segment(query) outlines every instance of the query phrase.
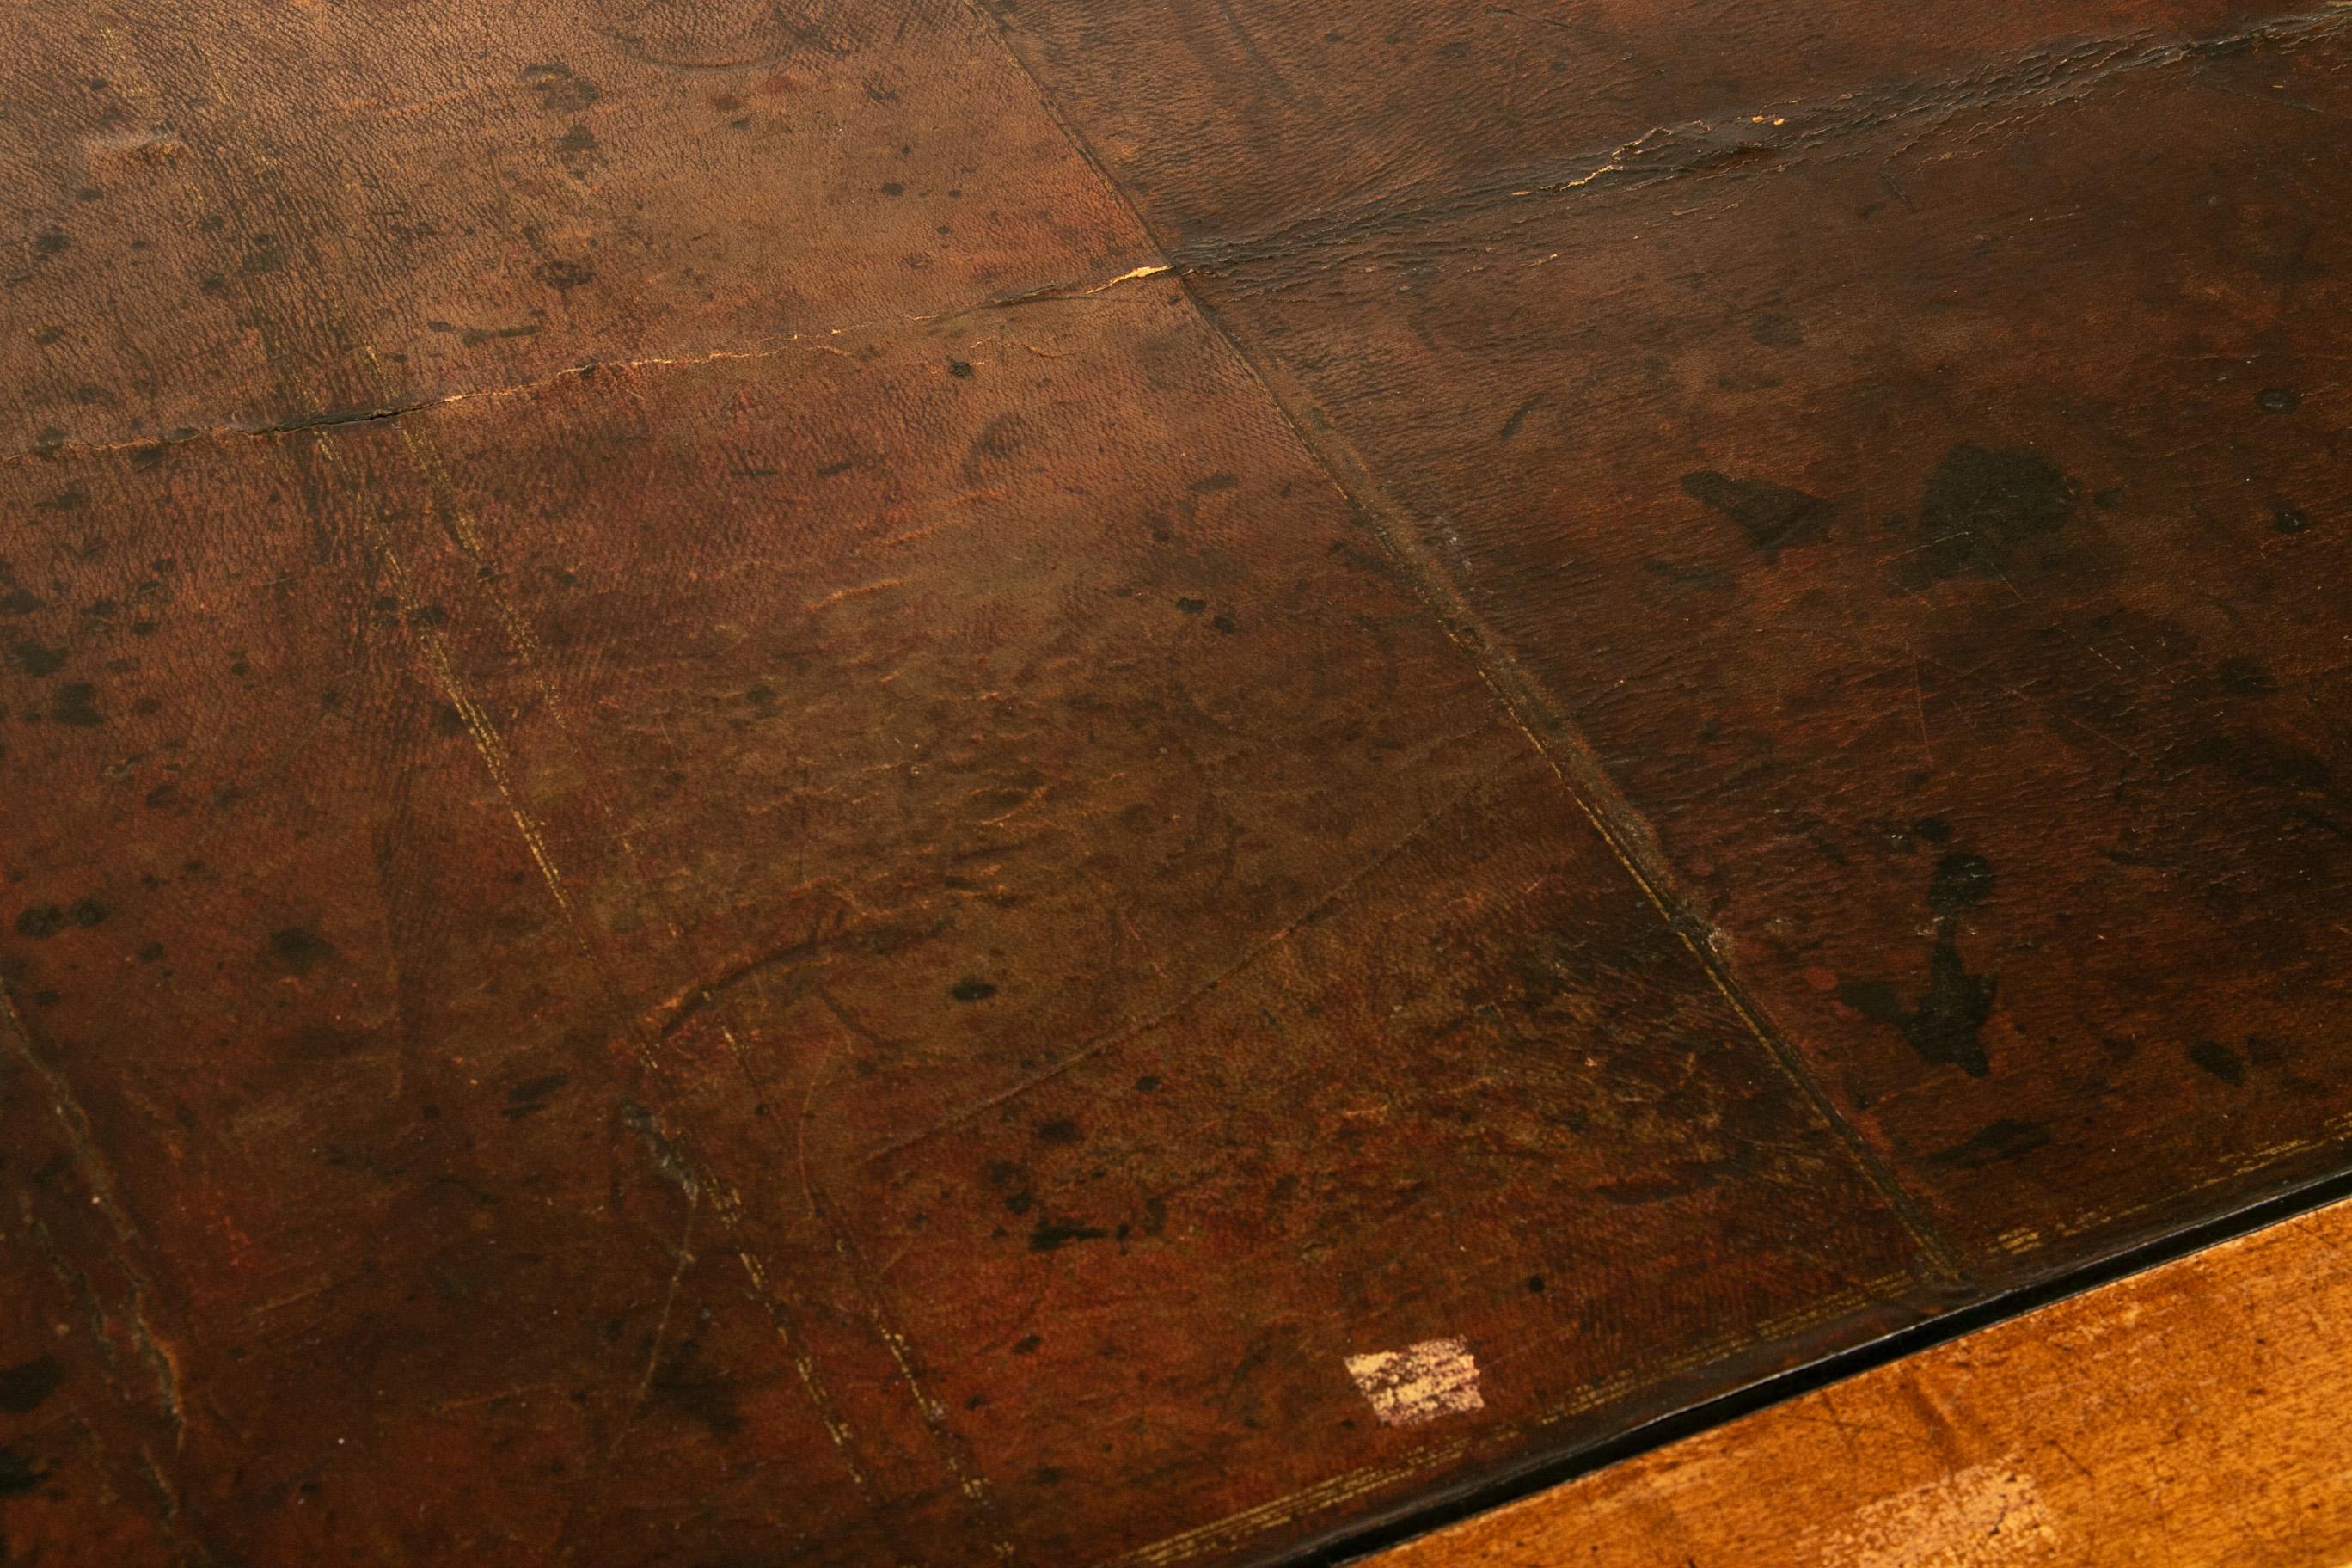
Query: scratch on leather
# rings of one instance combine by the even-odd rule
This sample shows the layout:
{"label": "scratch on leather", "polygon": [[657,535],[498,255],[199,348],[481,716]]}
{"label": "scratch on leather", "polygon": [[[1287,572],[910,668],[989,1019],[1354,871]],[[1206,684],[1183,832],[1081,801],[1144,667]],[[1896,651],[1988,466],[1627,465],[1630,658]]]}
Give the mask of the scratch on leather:
{"label": "scratch on leather", "polygon": [[175,1445],[185,1442],[184,1402],[177,1357],[149,1321],[146,1306],[154,1287],[135,1260],[142,1241],[117,1196],[110,1173],[92,1135],[89,1120],[68,1083],[39,1055],[6,987],[0,984],[0,1015],[11,1050],[38,1079],[71,1152],[76,1170],[108,1224],[110,1255],[129,1282],[125,1332],[156,1379],[159,1402],[173,1427]]}

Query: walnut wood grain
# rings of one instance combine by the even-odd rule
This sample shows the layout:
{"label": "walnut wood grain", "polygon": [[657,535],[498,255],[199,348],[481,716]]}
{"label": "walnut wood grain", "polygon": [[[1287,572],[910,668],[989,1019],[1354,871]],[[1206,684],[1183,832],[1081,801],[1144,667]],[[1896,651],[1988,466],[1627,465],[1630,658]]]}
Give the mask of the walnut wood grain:
{"label": "walnut wood grain", "polygon": [[1381,1568],[1797,1568],[1948,1563],[1958,1568],[2231,1563],[2273,1568],[2324,1568],[2352,1556],[2352,1479],[2337,1434],[2352,1376],[2341,1346],[2352,1319],[2352,1205],[2337,1204],[1872,1371],[1366,1561]]}

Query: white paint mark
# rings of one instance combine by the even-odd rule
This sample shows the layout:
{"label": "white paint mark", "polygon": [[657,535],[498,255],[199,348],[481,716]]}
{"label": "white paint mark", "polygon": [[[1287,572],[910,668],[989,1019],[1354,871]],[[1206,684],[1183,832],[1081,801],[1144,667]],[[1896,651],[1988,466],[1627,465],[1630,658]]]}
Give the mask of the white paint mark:
{"label": "white paint mark", "polygon": [[1484,1408],[1476,1364],[1465,1339],[1452,1338],[1418,1342],[1401,1351],[1374,1352],[1347,1357],[1346,1368],[1384,1426],[1411,1426]]}

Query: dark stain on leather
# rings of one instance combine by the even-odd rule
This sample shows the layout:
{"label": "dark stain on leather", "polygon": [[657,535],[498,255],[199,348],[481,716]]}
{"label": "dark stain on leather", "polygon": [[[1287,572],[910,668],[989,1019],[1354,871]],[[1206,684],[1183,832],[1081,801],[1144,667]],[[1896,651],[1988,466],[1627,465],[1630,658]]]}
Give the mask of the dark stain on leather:
{"label": "dark stain on leather", "polygon": [[1958,947],[1958,917],[1990,895],[1995,883],[1992,867],[1979,856],[1955,852],[1939,860],[1929,887],[1928,903],[1936,918],[1927,986],[1915,1005],[1906,1006],[1892,984],[1881,981],[1846,982],[1837,987],[1837,999],[1874,1021],[1899,1029],[1911,1047],[1927,1063],[1957,1066],[1972,1077],[1987,1077],[1990,1065],[1979,1036],[1992,1014],[1998,978],[1969,972]]}
{"label": "dark stain on leather", "polygon": [[551,114],[573,115],[584,111],[602,96],[595,82],[577,76],[562,64],[548,63],[527,66],[519,75],[524,86],[538,96],[542,109]]}
{"label": "dark stain on leather", "polygon": [[1735,522],[1748,543],[1769,562],[1777,561],[1780,550],[1815,542],[1824,536],[1832,510],[1827,502],[1802,491],[1771,482],[1728,476],[1710,469],[1684,474],[1680,484],[1684,492]]}
{"label": "dark stain on leather", "polygon": [[18,1495],[33,1490],[47,1478],[48,1470],[37,1467],[12,1449],[0,1448],[0,1497]]}
{"label": "dark stain on leather", "polygon": [[270,951],[282,966],[296,976],[308,974],[320,963],[335,955],[336,950],[332,943],[308,928],[297,925],[280,928],[271,932],[268,942]]}
{"label": "dark stain on leather", "polygon": [[48,713],[51,721],[79,728],[98,728],[106,722],[104,715],[96,705],[97,689],[91,682],[75,681],[66,683],[59,687]]}
{"label": "dark stain on leather", "polygon": [[1110,1231],[1069,1221],[1058,1221],[1041,1216],[1027,1243],[1031,1252],[1051,1252],[1071,1243],[1102,1239],[1110,1236]]}
{"label": "dark stain on leather", "polygon": [[27,1414],[39,1407],[63,1384],[65,1369],[54,1354],[47,1353],[0,1371],[0,1410],[17,1415]]}
{"label": "dark stain on leather", "polygon": [[1974,1170],[1995,1164],[2045,1148],[2053,1142],[2050,1131],[2045,1124],[2003,1116],[1960,1142],[1925,1156],[1929,1163],[1955,1169]]}
{"label": "dark stain on leather", "polygon": [[2227,1046],[2218,1041],[2209,1039],[2199,1041],[2189,1047],[2186,1053],[2190,1062],[2206,1073],[2234,1088],[2243,1086],[2247,1079],[2247,1064],[2242,1057]]}
{"label": "dark stain on leather", "polygon": [[37,679],[51,675],[63,667],[68,654],[64,648],[47,647],[29,638],[14,643],[8,650],[8,660],[26,676]]}
{"label": "dark stain on leather", "polygon": [[992,468],[1010,463],[1024,444],[1028,427],[1024,418],[1018,412],[1008,412],[991,418],[970,445],[960,471],[966,483],[979,483]]}
{"label": "dark stain on leather", "polygon": [[1927,482],[1917,520],[1918,545],[1897,561],[1893,576],[1899,591],[1913,592],[1964,575],[2005,576],[2021,546],[2060,531],[2075,514],[2080,500],[2080,487],[2040,453],[2020,449],[1991,449],[1963,441],[1951,449]]}
{"label": "dark stain on leather", "polygon": [[650,1382],[649,1391],[701,1424],[714,1437],[732,1438],[743,1429],[744,1420],[733,1380],[708,1360],[699,1337],[685,1340],[663,1360]]}

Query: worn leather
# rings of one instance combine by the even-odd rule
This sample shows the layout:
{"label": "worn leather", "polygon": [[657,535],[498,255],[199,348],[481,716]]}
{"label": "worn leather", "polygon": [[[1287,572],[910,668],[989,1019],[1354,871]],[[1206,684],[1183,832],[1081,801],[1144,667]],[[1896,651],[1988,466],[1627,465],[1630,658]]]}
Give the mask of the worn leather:
{"label": "worn leather", "polygon": [[2345,26],[2338,12],[2134,0],[1899,15],[1870,7],[999,4],[265,7],[0,13],[8,454],[0,459],[0,1523],[10,1552],[48,1563],[1160,1563],[1259,1561],[2341,1167],[2347,875],[2344,395]]}

